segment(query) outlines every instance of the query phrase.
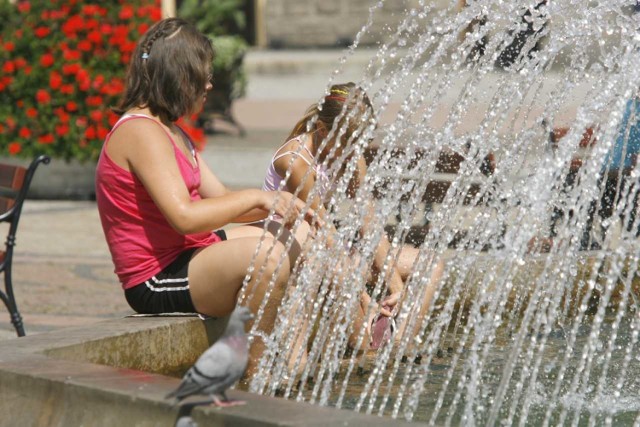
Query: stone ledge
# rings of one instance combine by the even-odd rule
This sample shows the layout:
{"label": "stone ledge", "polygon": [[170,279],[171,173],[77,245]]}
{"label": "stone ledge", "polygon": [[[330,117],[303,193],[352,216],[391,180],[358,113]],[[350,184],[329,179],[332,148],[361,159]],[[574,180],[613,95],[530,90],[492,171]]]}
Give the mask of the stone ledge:
{"label": "stone ledge", "polygon": [[[224,322],[215,318],[202,323],[197,317],[174,317],[129,318],[110,320],[87,326],[70,328],[6,341],[0,350],[0,412],[11,415],[0,420],[0,426],[31,425],[45,425],[55,427],[78,425],[89,426],[173,426],[180,414],[180,407],[163,398],[179,384],[178,378],[132,368],[140,367],[150,371],[172,370],[174,360],[194,358],[208,345],[208,340],[224,327]],[[222,409],[206,406],[195,406],[191,416],[201,426],[229,425],[240,426],[301,426],[346,425],[352,426],[419,425],[396,420],[258,395],[232,390],[229,396],[247,401],[247,405]],[[203,399],[186,400],[187,406]],[[100,365],[93,362],[107,363],[113,366]]]}

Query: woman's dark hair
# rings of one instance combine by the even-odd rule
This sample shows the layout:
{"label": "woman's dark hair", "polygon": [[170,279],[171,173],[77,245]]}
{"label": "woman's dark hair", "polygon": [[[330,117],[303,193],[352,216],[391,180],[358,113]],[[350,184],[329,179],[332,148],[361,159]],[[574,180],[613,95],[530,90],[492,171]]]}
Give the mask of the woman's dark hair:
{"label": "woman's dark hair", "polygon": [[311,123],[311,133],[322,128],[329,132],[337,120],[340,120],[336,125],[336,135],[340,128],[346,125],[346,130],[343,136],[345,142],[358,130],[364,129],[367,125],[363,120],[373,118],[373,107],[370,100],[364,90],[351,82],[332,85],[328,95],[324,99],[321,106],[317,104],[313,105],[306,111],[304,116],[296,123],[288,139],[290,139],[307,132],[307,125]]}
{"label": "woman's dark hair", "polygon": [[179,18],[167,18],[153,25],[139,41],[134,51],[127,74],[125,91],[114,112],[121,114],[134,107],[148,107],[152,113],[160,118],[163,123],[168,124],[177,120],[184,115],[191,114],[195,104],[204,94],[214,53],[211,41],[188,22]]}

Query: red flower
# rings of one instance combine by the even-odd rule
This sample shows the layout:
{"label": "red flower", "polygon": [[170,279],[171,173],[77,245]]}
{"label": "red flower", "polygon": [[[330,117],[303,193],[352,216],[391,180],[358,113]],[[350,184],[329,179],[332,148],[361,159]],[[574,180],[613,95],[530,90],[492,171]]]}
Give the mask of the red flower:
{"label": "red flower", "polygon": [[42,27],[37,27],[34,31],[34,33],[37,37],[42,38],[46,37],[47,36],[51,33],[51,31],[49,27],[41,26]]}
{"label": "red flower", "polygon": [[4,72],[10,74],[14,72],[15,72],[16,68],[14,62],[10,61],[6,61],[3,65],[2,69],[3,69]]}
{"label": "red flower", "polygon": [[97,75],[96,75],[91,86],[92,88],[96,90],[100,88],[104,84],[104,80],[105,80],[104,76],[100,74],[99,74]]}
{"label": "red flower", "polygon": [[66,124],[59,124],[61,125],[56,125],[55,130],[57,135],[60,136],[65,136],[69,131],[69,126]]}
{"label": "red flower", "polygon": [[69,37],[74,36],[79,31],[83,29],[84,25],[84,21],[81,16],[77,15],[72,15],[62,26],[62,31]]}
{"label": "red flower", "polygon": [[43,89],[39,89],[36,93],[36,100],[40,103],[48,103],[51,101],[51,97],[49,93],[45,90]]}
{"label": "red flower", "polygon": [[16,105],[21,108],[24,106],[24,102],[21,98],[20,100],[17,100]]}
{"label": "red flower", "polygon": [[107,23],[102,23],[99,30],[101,34],[105,34],[105,35],[113,33],[112,32],[112,27],[111,25]]}
{"label": "red flower", "polygon": [[92,45],[90,41],[86,40],[82,40],[78,42],[78,49],[85,52],[88,52],[92,50]]}
{"label": "red flower", "polygon": [[13,129],[16,127],[16,123],[15,119],[11,116],[8,116],[5,120],[5,122],[9,128],[9,129]]}
{"label": "red flower", "polygon": [[53,71],[50,73],[49,80],[49,85],[51,89],[55,90],[61,87],[62,81],[62,77],[57,71]]}
{"label": "red flower", "polygon": [[37,117],[38,113],[38,112],[35,108],[31,107],[29,107],[25,112],[28,117],[33,118]]}
{"label": "red flower", "polygon": [[100,7],[97,5],[83,5],[82,8],[82,13],[89,16],[92,15],[99,13]]}
{"label": "red flower", "polygon": [[57,107],[54,111],[57,116],[62,123],[68,123],[70,119],[70,115],[61,107]]}
{"label": "red flower", "polygon": [[53,135],[51,134],[46,134],[39,137],[38,138],[38,143],[45,145],[54,143],[55,140]]}
{"label": "red flower", "polygon": [[78,116],[76,119],[75,123],[77,127],[83,128],[87,126],[87,118],[83,116]]}
{"label": "red flower", "polygon": [[4,125],[1,122],[0,124],[0,134],[4,133],[5,129]]}
{"label": "red flower", "polygon": [[18,142],[13,142],[9,144],[8,147],[9,154],[14,155],[15,155],[21,152],[22,148],[21,144]]}
{"label": "red flower", "polygon": [[85,70],[81,69],[76,76],[77,86],[80,90],[85,91],[85,92],[89,90],[91,86],[91,77],[89,73]]}
{"label": "red flower", "polygon": [[114,124],[119,120],[119,116],[110,110],[109,109],[107,113],[108,117],[108,122],[110,126],[116,125]]}
{"label": "red flower", "polygon": [[131,19],[134,15],[134,10],[132,6],[128,5],[124,5],[120,11],[118,17],[122,20],[126,20]]}
{"label": "red flower", "polygon": [[146,23],[141,23],[138,27],[138,33],[141,35],[145,34],[149,28],[149,25]]}
{"label": "red flower", "polygon": [[73,101],[69,101],[66,103],[66,107],[65,107],[67,111],[72,112],[77,111],[78,107],[76,103]]}
{"label": "red flower", "polygon": [[88,106],[95,107],[103,105],[103,101],[102,97],[98,96],[90,96],[86,98],[86,103]]}
{"label": "red flower", "polygon": [[31,131],[30,129],[26,127],[21,127],[18,133],[18,134],[21,138],[26,139],[30,138],[31,136]]}
{"label": "red flower", "polygon": [[53,65],[55,61],[54,57],[51,53],[47,53],[42,55],[40,59],[40,63],[43,67],[47,68]]}
{"label": "red flower", "polygon": [[153,7],[152,9],[151,7],[149,12],[152,21],[155,22],[159,21],[162,17],[162,13],[160,7]]}
{"label": "red flower", "polygon": [[98,125],[97,132],[98,139],[103,140],[105,139],[109,131],[105,128],[101,126],[99,126]]}
{"label": "red flower", "polygon": [[19,3],[18,3],[17,7],[20,12],[25,13],[29,12],[31,8],[30,2],[28,1],[24,1]]}
{"label": "red flower", "polygon": [[93,30],[97,28],[100,24],[98,20],[91,18],[92,19],[87,19],[85,22],[85,29],[88,30]]}
{"label": "red flower", "polygon": [[76,63],[71,63],[73,64],[64,64],[62,68],[63,74],[68,75],[75,75],[80,69],[80,65]]}
{"label": "red flower", "polygon": [[14,63],[16,67],[16,69],[20,69],[26,66],[27,62],[23,57],[19,57],[14,60]]}
{"label": "red flower", "polygon": [[128,26],[124,25],[118,25],[113,28],[112,36],[110,40],[110,44],[118,45],[124,43],[128,40],[129,30]]}
{"label": "red flower", "polygon": [[102,41],[102,34],[98,31],[92,31],[87,34],[87,40],[95,44],[100,44]]}
{"label": "red flower", "polygon": [[86,138],[90,140],[92,139],[96,139],[97,134],[95,129],[93,126],[89,126],[85,131],[85,133],[84,134]]}
{"label": "red flower", "polygon": [[4,82],[0,81],[0,92],[4,91],[4,89],[5,89],[7,85]]}
{"label": "red flower", "polygon": [[69,95],[74,93],[75,89],[74,85],[70,84],[65,84],[60,87],[60,92],[64,94],[68,94]]}
{"label": "red flower", "polygon": [[97,123],[102,121],[104,114],[101,110],[94,110],[89,113],[91,120]]}
{"label": "red flower", "polygon": [[124,53],[131,53],[135,50],[136,46],[136,42],[132,41],[125,41],[120,47],[121,51]]}
{"label": "red flower", "polygon": [[65,5],[63,5],[60,10],[51,10],[50,13],[50,18],[54,20],[60,20],[64,18],[68,13],[69,12],[69,8]]}
{"label": "red flower", "polygon": [[63,48],[63,58],[67,61],[75,61],[80,59],[81,57],[81,52],[76,50],[72,50],[67,48]]}
{"label": "red flower", "polygon": [[132,54],[123,52],[121,56],[121,60],[120,62],[125,65],[129,63],[130,61],[131,55]]}
{"label": "red flower", "polygon": [[4,50],[8,52],[12,52],[15,48],[15,46],[14,42],[10,41],[6,41],[8,42],[4,43]]}
{"label": "red flower", "polygon": [[29,65],[25,67],[23,71],[25,75],[30,75],[32,71],[32,66]]}

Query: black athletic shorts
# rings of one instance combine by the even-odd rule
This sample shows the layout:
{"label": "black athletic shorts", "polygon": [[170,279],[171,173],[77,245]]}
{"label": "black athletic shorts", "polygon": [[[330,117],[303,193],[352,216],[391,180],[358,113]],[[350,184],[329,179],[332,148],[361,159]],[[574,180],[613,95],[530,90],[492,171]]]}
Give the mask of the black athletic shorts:
{"label": "black athletic shorts", "polygon": [[[125,290],[125,297],[132,309],[141,314],[154,314],[179,312],[184,313],[196,313],[189,291],[188,274],[188,268],[192,255],[198,248],[193,248],[184,251],[171,263],[160,272],[144,282]],[[226,240],[226,234],[222,229],[215,232],[222,240]]]}

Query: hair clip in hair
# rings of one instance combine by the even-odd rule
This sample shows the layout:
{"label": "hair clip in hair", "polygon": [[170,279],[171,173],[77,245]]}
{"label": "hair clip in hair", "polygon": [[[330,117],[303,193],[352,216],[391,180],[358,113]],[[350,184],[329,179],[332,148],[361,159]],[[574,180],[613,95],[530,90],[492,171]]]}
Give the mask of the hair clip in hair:
{"label": "hair clip in hair", "polygon": [[144,60],[149,58],[149,54],[147,52],[143,52],[141,56],[141,60],[142,59]]}
{"label": "hair clip in hair", "polygon": [[333,89],[332,88],[331,93],[336,93],[341,94],[346,96],[350,93],[344,90],[338,89]]}

